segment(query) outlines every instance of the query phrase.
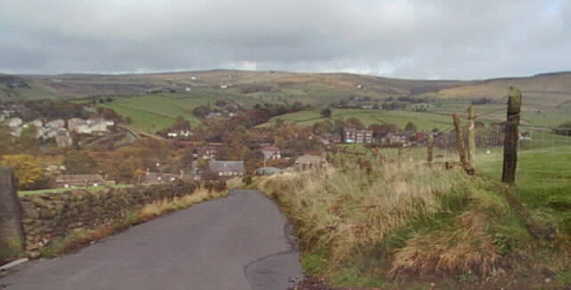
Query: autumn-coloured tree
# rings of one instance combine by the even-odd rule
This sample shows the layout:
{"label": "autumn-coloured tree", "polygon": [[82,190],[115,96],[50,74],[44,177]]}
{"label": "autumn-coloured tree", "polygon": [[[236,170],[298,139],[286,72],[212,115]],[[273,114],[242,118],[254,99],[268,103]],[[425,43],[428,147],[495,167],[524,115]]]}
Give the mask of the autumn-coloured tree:
{"label": "autumn-coloured tree", "polygon": [[4,155],[0,161],[0,165],[5,167],[12,168],[18,180],[18,185],[19,189],[29,190],[38,189],[43,186],[46,182],[45,170],[33,155],[17,154],[15,155]]}

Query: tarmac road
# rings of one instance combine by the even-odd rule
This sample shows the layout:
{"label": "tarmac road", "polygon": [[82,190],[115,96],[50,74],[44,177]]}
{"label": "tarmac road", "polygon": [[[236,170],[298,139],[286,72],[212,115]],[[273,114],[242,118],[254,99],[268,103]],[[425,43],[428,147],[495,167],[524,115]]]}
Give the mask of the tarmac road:
{"label": "tarmac road", "polygon": [[39,260],[22,266],[0,280],[0,289],[21,290],[170,290],[284,290],[291,286],[291,280],[302,275],[298,253],[289,233],[289,225],[275,204],[257,191],[235,190],[226,198],[206,202],[134,227],[81,250],[76,253],[49,260]]}

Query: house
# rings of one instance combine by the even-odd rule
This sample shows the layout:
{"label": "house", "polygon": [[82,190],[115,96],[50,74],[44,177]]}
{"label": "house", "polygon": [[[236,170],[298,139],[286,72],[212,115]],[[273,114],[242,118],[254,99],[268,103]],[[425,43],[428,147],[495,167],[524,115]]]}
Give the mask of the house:
{"label": "house", "polygon": [[284,170],[274,167],[262,167],[257,169],[256,170],[256,175],[264,176],[268,176],[282,173],[283,171]]}
{"label": "house", "polygon": [[218,153],[219,149],[218,150],[219,146],[210,145],[208,146],[202,147],[193,150],[193,158],[196,159],[214,159]]}
{"label": "house", "polygon": [[429,137],[429,134],[425,132],[416,132],[414,136],[414,140],[416,144],[422,144],[426,143]]}
{"label": "house", "polygon": [[17,137],[21,136],[23,120],[19,118],[11,118],[6,121],[5,124],[10,130],[10,134],[15,137]]}
{"label": "house", "polygon": [[81,175],[61,175],[56,178],[55,183],[58,188],[83,187],[92,186],[111,185],[116,183],[113,181],[108,181],[104,179],[101,175],[97,174],[85,174]]}
{"label": "house", "polygon": [[46,123],[45,126],[46,128],[61,129],[65,129],[66,121],[62,119],[55,119],[57,120],[53,120]]}
{"label": "house", "polygon": [[57,146],[57,147],[64,148],[68,148],[72,146],[73,144],[73,140],[68,130],[60,130],[58,131],[57,132],[57,136],[56,134],[55,139]]}
{"label": "house", "polygon": [[397,133],[389,132],[381,139],[381,143],[384,147],[385,146],[408,147],[410,145],[409,138],[406,134],[402,133]]}
{"label": "house", "polygon": [[275,146],[265,146],[261,148],[261,150],[264,156],[264,160],[277,160],[282,158],[281,156],[281,152],[279,148]]}
{"label": "house", "polygon": [[159,173],[155,172],[150,172],[148,171],[142,178],[141,183],[147,185],[161,184],[174,182],[182,179],[182,174]]}
{"label": "house", "polygon": [[320,168],[324,167],[327,163],[326,159],[324,157],[320,156],[311,155],[305,154],[305,155],[298,157],[295,162],[295,168],[299,170],[304,170],[309,169]]}
{"label": "house", "polygon": [[6,121],[6,125],[11,128],[14,128],[19,127],[23,124],[23,120],[19,118],[11,118]]}
{"label": "house", "polygon": [[194,179],[201,179],[209,177],[225,178],[229,178],[243,176],[245,173],[244,161],[224,161],[210,160],[206,165],[201,166],[198,161],[193,161],[192,166]]}
{"label": "house", "polygon": [[244,161],[221,161],[211,160],[209,163],[209,167],[210,171],[220,177],[228,177],[243,176],[245,172]]}
{"label": "house", "polygon": [[170,138],[174,139],[179,138],[188,138],[192,136],[194,134],[189,130],[180,130],[176,131],[172,131],[168,133],[167,132],[167,137]]}
{"label": "house", "polygon": [[344,143],[355,144],[368,144],[373,143],[373,131],[371,130],[363,130],[352,128],[344,128],[343,133],[343,141]]}
{"label": "house", "polygon": [[104,133],[110,130],[107,128],[114,126],[114,121],[97,118],[98,119],[91,119],[85,120],[77,118],[72,118],[67,121],[69,131],[74,132],[80,134],[89,134]]}

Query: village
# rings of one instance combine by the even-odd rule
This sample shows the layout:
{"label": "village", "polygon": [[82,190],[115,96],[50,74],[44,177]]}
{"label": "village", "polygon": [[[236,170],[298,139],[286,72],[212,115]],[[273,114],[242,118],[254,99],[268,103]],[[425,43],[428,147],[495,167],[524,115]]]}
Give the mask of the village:
{"label": "village", "polygon": [[[199,106],[193,112],[204,120],[202,126],[193,126],[186,120],[179,117],[171,127],[157,131],[156,135],[138,132],[128,126],[128,122],[109,110],[87,106],[72,106],[72,113],[57,117],[34,112],[34,105],[5,106],[0,112],[1,129],[7,137],[2,143],[7,148],[12,144],[27,144],[11,155],[10,149],[5,149],[4,164],[22,167],[21,176],[33,172],[33,176],[21,179],[30,181],[22,185],[22,189],[33,190],[60,189],[141,184],[146,185],[185,181],[242,179],[246,180],[256,175],[270,175],[322,167],[328,162],[328,154],[354,146],[364,146],[372,148],[409,148],[426,146],[429,138],[433,136],[434,144],[442,148],[454,147],[455,134],[434,130],[427,132],[417,130],[416,125],[410,121],[403,129],[391,124],[379,124],[363,125],[359,119],[327,120],[317,122],[310,127],[303,127],[290,122],[277,121],[268,126],[258,126],[273,117],[307,108],[301,104],[285,105],[258,104],[249,109],[232,102],[217,102],[213,107]],[[501,127],[482,128],[477,142],[490,146],[502,144],[498,133]],[[484,134],[484,129],[492,134]]]}

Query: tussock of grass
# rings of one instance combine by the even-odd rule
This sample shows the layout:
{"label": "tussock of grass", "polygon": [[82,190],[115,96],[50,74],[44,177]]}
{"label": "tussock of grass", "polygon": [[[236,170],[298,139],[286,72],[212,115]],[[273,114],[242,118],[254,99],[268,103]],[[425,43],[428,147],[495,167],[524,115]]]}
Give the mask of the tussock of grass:
{"label": "tussock of grass", "polygon": [[406,242],[406,246],[396,251],[390,272],[392,276],[398,276],[402,274],[449,274],[476,273],[481,275],[490,276],[497,273],[501,256],[492,238],[486,230],[489,220],[484,214],[476,211],[468,211],[459,216],[455,220],[458,225],[451,228],[416,235]]}

